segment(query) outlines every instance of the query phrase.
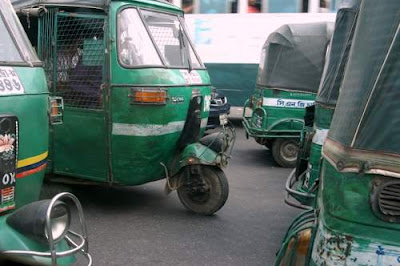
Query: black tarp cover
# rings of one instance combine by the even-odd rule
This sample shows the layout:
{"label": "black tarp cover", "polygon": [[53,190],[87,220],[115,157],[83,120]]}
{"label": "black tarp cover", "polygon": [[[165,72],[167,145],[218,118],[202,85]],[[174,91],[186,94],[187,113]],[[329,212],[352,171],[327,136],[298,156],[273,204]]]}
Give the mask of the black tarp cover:
{"label": "black tarp cover", "polygon": [[400,11],[400,0],[377,1],[373,0],[363,0],[361,5],[348,63],[332,123],[324,148],[324,156],[340,169],[350,169],[360,167],[371,172],[375,171],[381,174],[400,177],[400,37],[399,33]]}
{"label": "black tarp cover", "polygon": [[347,64],[350,48],[351,46],[357,19],[357,15],[361,0],[347,0],[342,3],[340,8],[337,13],[334,31],[330,46],[329,52],[325,66],[324,72],[322,76],[316,100],[318,103],[334,107],[336,104],[339,93],[339,89],[342,82],[343,81],[344,71]]}
{"label": "black tarp cover", "polygon": [[322,74],[326,53],[326,49],[330,39],[333,29],[333,23],[325,22],[321,23],[293,24],[284,25],[279,28],[268,37],[262,49],[257,80],[257,85],[272,88],[276,88],[313,93],[317,92]]}

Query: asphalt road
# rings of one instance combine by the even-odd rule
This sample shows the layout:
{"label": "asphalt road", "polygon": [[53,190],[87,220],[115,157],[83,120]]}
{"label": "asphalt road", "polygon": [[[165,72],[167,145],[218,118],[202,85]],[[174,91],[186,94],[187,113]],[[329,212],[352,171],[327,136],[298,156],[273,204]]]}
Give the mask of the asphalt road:
{"label": "asphalt road", "polygon": [[229,180],[230,192],[226,205],[215,215],[208,217],[193,214],[185,209],[175,193],[164,195],[164,180],[136,187],[114,188],[80,186],[72,185],[72,190],[79,198],[84,207],[90,242],[90,252],[93,257],[95,266],[100,265],[273,265],[275,254],[290,223],[299,211],[283,203],[284,184],[291,169],[282,169],[275,164],[269,151],[252,140],[245,140],[243,128],[237,127],[237,139],[230,163],[225,172]]}

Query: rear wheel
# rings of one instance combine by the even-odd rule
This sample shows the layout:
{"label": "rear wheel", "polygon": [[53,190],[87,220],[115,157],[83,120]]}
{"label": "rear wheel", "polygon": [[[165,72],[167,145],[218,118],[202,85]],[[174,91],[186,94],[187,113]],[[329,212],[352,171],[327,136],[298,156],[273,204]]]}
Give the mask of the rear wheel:
{"label": "rear wheel", "polygon": [[298,145],[298,141],[297,141],[293,139],[285,139],[281,138],[274,141],[272,147],[272,154],[274,159],[280,166],[290,168],[294,168],[296,165],[297,158],[299,149]]}
{"label": "rear wheel", "polygon": [[211,215],[223,207],[228,197],[229,191],[229,187],[227,179],[223,171],[217,167],[207,166],[191,166],[191,168],[188,167],[183,170],[183,184],[177,191],[179,199],[186,208],[196,213],[206,215]]}

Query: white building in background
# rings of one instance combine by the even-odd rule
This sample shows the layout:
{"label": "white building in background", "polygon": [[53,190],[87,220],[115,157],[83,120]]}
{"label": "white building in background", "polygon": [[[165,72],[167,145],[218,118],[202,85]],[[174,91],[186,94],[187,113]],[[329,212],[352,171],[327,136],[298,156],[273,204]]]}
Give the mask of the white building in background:
{"label": "white building in background", "polygon": [[201,14],[230,13],[238,13],[242,14],[247,13],[298,13],[305,12],[309,13],[328,12],[335,12],[341,0],[167,0],[170,2],[184,9],[186,13]]}
{"label": "white building in background", "polygon": [[261,49],[266,40],[271,33],[284,24],[311,23],[320,22],[335,22],[337,4],[343,0],[167,0],[184,9],[186,14],[185,19],[193,42],[203,62],[207,67],[213,86],[224,93],[233,107],[241,107],[245,101],[254,89],[258,71]]}

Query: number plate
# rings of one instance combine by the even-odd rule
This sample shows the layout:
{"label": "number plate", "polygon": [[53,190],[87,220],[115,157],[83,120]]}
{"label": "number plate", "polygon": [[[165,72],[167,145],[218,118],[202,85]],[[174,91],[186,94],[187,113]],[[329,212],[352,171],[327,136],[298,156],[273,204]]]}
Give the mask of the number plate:
{"label": "number plate", "polygon": [[0,67],[0,95],[22,94],[24,94],[24,88],[20,80],[18,75],[12,67]]}
{"label": "number plate", "polygon": [[228,123],[228,115],[226,114],[222,114],[219,116],[220,124],[220,125],[224,125]]}
{"label": "number plate", "polygon": [[16,173],[17,156],[18,142],[18,121],[16,117],[12,116],[0,115],[0,213],[15,208],[15,195]]}

